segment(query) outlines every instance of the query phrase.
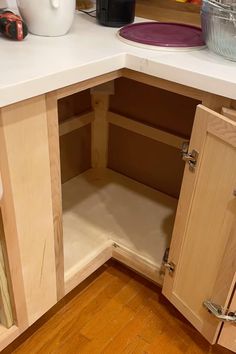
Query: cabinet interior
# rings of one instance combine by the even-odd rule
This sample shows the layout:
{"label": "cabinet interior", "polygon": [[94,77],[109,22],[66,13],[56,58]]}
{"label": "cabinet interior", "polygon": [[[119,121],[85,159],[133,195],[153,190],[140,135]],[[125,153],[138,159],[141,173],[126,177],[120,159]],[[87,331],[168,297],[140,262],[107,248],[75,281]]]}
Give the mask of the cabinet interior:
{"label": "cabinet interior", "polygon": [[[93,102],[93,95],[96,95],[96,90],[86,90],[58,100],[58,112],[60,139],[60,155],[62,190],[65,282],[69,281],[106,251],[107,259],[113,256],[121,260],[123,256],[119,258],[115,255],[121,248],[127,257],[137,259],[153,269],[155,273],[159,273],[165,251],[169,247],[185,164],[181,158],[181,143],[190,139],[196,106],[200,101],[124,78],[114,80],[114,92],[109,97],[109,106],[105,117],[108,121],[107,164],[106,168],[93,168],[93,118],[97,119],[101,111]],[[158,281],[159,277],[149,276],[153,280]],[[100,93],[99,98],[107,95]]]}

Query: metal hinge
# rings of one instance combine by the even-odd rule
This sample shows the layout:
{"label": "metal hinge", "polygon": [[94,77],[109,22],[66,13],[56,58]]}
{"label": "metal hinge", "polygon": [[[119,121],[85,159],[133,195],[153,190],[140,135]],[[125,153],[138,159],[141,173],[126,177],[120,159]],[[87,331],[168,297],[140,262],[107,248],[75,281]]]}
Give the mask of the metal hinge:
{"label": "metal hinge", "polygon": [[[163,268],[168,270],[170,275],[173,275],[176,266],[175,265],[173,262],[168,262],[169,252],[169,248],[166,248],[163,258],[162,262],[162,266]],[[165,271],[161,272],[164,274]]]}
{"label": "metal hinge", "polygon": [[163,264],[165,268],[169,271],[169,274],[173,275],[173,274],[175,270],[176,265],[172,262],[167,262]]}
{"label": "metal hinge", "polygon": [[224,322],[228,322],[235,323],[236,325],[236,311],[234,312],[230,311],[227,309],[225,309],[221,306],[214,303],[209,300],[207,300],[203,302],[203,305],[208,311],[210,313],[214,316],[219,320]]}
{"label": "metal hinge", "polygon": [[119,248],[119,245],[118,244],[114,242],[112,245],[114,248]]}
{"label": "metal hinge", "polygon": [[182,159],[189,164],[189,168],[193,173],[195,170],[199,153],[195,150],[191,150],[193,151],[189,153],[188,151],[189,147],[189,142],[184,142],[182,145],[181,153],[182,155]]}

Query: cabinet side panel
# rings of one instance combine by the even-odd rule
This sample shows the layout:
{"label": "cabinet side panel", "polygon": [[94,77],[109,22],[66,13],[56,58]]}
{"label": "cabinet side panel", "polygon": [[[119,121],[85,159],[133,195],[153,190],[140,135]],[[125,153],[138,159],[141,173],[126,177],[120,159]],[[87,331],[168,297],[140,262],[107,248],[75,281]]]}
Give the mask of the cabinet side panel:
{"label": "cabinet side panel", "polygon": [[110,99],[110,109],[111,111],[128,117],[132,119],[158,128],[176,135],[188,138],[191,134],[192,127],[196,108],[200,101],[172,92],[168,91],[132,80],[125,78],[122,78],[115,80],[115,95],[112,95]]}
{"label": "cabinet side panel", "polygon": [[12,190],[17,232],[19,243],[27,310],[30,325],[35,321],[52,306],[56,303],[56,282],[54,240],[53,220],[51,196],[50,167],[48,141],[46,108],[44,95],[35,98],[9,106],[2,109],[2,127],[5,141],[9,172],[9,177]]}
{"label": "cabinet side panel", "polygon": [[91,125],[87,125],[82,127],[60,137],[60,153],[61,175],[61,182],[64,183],[90,168],[91,166]]}
{"label": "cabinet side panel", "polygon": [[184,167],[184,163],[181,158],[180,150],[127,130],[110,124],[109,131],[108,167],[114,170],[162,192],[172,196],[178,198],[181,185]]}

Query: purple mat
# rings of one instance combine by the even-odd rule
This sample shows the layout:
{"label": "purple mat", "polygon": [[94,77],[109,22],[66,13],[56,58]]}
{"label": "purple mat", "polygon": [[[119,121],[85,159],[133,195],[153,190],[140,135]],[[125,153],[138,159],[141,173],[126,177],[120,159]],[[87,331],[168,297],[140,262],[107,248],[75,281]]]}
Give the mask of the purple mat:
{"label": "purple mat", "polygon": [[202,32],[200,28],[189,25],[173,23],[155,22],[144,22],[128,25],[120,29],[119,34],[122,37],[128,40],[133,41],[138,43],[164,47],[197,47],[205,45],[204,41],[202,37]]}

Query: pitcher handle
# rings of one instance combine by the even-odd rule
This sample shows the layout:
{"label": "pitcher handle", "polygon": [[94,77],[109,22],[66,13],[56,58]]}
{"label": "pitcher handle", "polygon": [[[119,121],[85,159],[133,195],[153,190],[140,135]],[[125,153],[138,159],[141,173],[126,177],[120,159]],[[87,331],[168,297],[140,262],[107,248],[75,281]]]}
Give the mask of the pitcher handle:
{"label": "pitcher handle", "polygon": [[51,4],[53,8],[58,9],[60,5],[60,0],[50,0]]}

